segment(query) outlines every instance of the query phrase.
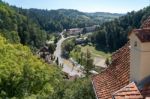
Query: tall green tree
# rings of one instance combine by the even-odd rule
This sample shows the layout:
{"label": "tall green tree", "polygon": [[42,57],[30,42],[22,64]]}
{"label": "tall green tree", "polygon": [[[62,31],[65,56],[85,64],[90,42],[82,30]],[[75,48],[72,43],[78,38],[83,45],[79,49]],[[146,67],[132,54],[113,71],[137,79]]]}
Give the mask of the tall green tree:
{"label": "tall green tree", "polygon": [[24,98],[26,97],[31,98],[33,95],[35,98],[40,97],[47,98],[53,94],[57,85],[61,82],[62,78],[61,75],[61,71],[55,66],[51,65],[51,66],[45,63],[43,62],[45,61],[40,60],[35,56],[34,56],[29,48],[20,44],[11,44],[4,38],[0,36],[0,60],[1,58],[0,65],[0,97],[5,99],[8,98]]}
{"label": "tall green tree", "polygon": [[94,67],[93,63],[93,59],[92,59],[90,51],[87,49],[86,55],[85,59],[86,57],[86,63],[84,67],[84,68],[86,72],[87,77],[90,73],[90,72]]}

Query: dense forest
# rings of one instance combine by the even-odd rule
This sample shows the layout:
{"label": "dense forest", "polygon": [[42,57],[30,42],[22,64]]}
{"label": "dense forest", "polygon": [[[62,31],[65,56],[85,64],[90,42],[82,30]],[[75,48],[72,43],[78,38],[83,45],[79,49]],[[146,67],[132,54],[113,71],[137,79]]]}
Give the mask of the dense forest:
{"label": "dense forest", "polygon": [[77,11],[78,10],[67,10],[63,9],[57,10],[50,10],[30,9],[26,9],[18,8],[13,6],[9,6],[9,5],[1,1],[0,2],[0,29],[1,35],[8,39],[11,43],[21,43],[21,44],[29,46],[32,50],[35,50],[39,48],[45,44],[45,42],[49,37],[51,33],[55,32],[59,32],[63,30],[64,29],[66,29],[78,27],[82,27],[89,26],[102,23],[105,21],[108,21],[118,17],[122,15],[120,14],[115,14],[107,13],[110,16],[106,17],[106,13],[101,13],[99,14],[93,15],[89,15],[85,13]]}
{"label": "dense forest", "polygon": [[10,98],[17,99],[67,99],[85,99],[86,96],[89,99],[94,99],[94,93],[92,88],[91,81],[89,78],[76,79],[75,81],[69,81],[65,80],[60,68],[56,66],[47,64],[42,60],[38,59],[38,57],[34,56],[29,48],[20,44],[11,44],[4,38],[0,36],[0,64],[0,98],[5,99],[12,99]]}
{"label": "dense forest", "polygon": [[32,53],[31,49],[39,48],[39,47],[44,45],[45,41],[49,35],[45,29],[41,27],[38,23],[23,14],[17,12],[16,9],[9,6],[1,1],[0,2],[0,56],[0,98],[5,99],[78,99],[84,99],[86,98],[91,99],[95,99],[95,97],[92,86],[90,78],[86,77],[87,78],[76,79],[72,81],[68,81],[65,75],[61,70],[61,68],[54,64],[48,65],[50,64],[45,63],[45,61],[36,56]]}
{"label": "dense forest", "polygon": [[150,16],[150,7],[146,7],[146,8],[140,10],[136,12],[134,11],[130,12],[123,16],[118,19],[116,19],[112,21],[103,23],[98,30],[98,31],[93,34],[92,39],[94,44],[96,44],[98,50],[99,49],[103,49],[103,50],[111,52],[116,50],[124,45],[128,40],[128,33],[132,31],[131,30],[135,28],[139,28],[144,20],[146,20],[147,17]]}
{"label": "dense forest", "polygon": [[[68,9],[50,10],[31,9],[30,9],[19,9],[19,13],[23,14],[23,15],[27,16],[35,22],[43,29],[49,32],[54,32],[59,31],[59,32],[63,30],[63,29],[78,28],[83,28],[89,26],[98,25],[103,23],[107,21],[113,20],[115,18],[119,18],[117,17],[122,16],[122,14],[118,14],[106,13],[103,12],[99,13],[88,13],[80,12],[76,10]],[[17,9],[18,11],[18,8]]]}
{"label": "dense forest", "polygon": [[[67,80],[64,74],[61,70],[61,68],[54,64],[50,65],[46,63],[41,59],[31,53],[44,45],[46,41],[52,33],[56,33],[62,31],[63,29],[67,29],[71,28],[91,26],[97,24],[101,25],[97,32],[94,33],[91,37],[93,43],[97,45],[97,48],[102,48],[108,51],[113,51],[119,48],[124,45],[127,41],[127,34],[134,28],[138,28],[141,24],[150,14],[150,7],[145,8],[137,12],[131,12],[124,16],[120,14],[102,13],[85,13],[74,10],[67,10],[63,9],[57,10],[50,10],[28,9],[24,9],[11,6],[5,3],[0,0],[0,61],[0,98],[5,99],[95,99],[95,97],[92,86],[90,76],[84,78],[76,79],[72,81],[71,80]],[[117,17],[122,16],[118,19],[112,20],[115,18],[119,18]],[[90,56],[90,54],[89,54],[85,56]]]}
{"label": "dense forest", "polygon": [[26,16],[23,15],[18,13],[12,8],[10,7],[6,4],[1,1],[0,4],[0,29],[1,35],[8,39],[10,42],[11,43],[21,43],[21,44],[30,46],[30,48],[38,48],[44,45],[45,42],[47,38],[47,33],[43,30],[34,22]]}

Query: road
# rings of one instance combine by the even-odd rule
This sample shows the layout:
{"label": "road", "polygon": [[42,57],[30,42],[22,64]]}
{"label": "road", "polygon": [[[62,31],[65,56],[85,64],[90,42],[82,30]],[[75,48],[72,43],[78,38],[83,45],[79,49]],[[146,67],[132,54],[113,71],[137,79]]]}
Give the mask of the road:
{"label": "road", "polygon": [[74,75],[82,76],[82,72],[80,72],[81,70],[79,68],[75,67],[73,67],[72,63],[68,60],[65,59],[61,57],[61,46],[64,40],[66,40],[66,39],[74,37],[75,36],[69,36],[71,37],[64,38],[63,33],[63,32],[59,35],[61,35],[61,39],[57,42],[57,46],[55,51],[54,54],[55,58],[56,56],[55,61],[58,57],[59,63],[59,64],[63,64],[63,69],[61,70],[67,73],[71,76],[76,76]]}

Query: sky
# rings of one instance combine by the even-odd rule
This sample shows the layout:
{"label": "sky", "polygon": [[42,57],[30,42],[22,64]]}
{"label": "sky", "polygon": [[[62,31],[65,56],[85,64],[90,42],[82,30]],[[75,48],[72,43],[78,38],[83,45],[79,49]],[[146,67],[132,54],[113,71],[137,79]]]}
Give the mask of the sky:
{"label": "sky", "polygon": [[14,5],[18,7],[27,8],[31,8],[46,9],[50,10],[54,9],[62,9],[60,8],[69,9],[75,9],[84,12],[103,12],[120,13],[125,13],[130,12],[134,10],[134,11],[138,11],[138,10],[143,8],[149,5],[150,5],[150,0],[2,0],[4,1],[10,4],[10,5]]}

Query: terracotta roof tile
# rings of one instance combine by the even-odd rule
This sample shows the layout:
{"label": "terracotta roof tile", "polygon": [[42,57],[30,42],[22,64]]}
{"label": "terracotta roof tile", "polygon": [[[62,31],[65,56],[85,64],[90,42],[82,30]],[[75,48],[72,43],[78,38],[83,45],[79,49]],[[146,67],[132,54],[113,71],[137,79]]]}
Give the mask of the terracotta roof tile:
{"label": "terracotta roof tile", "polygon": [[148,20],[145,20],[141,26],[141,28],[150,28],[150,16],[146,19]]}
{"label": "terracotta roof tile", "polygon": [[114,93],[116,91],[129,84],[129,55],[130,57],[129,52],[130,52],[129,49],[129,43],[127,44],[123,47],[117,51],[112,55],[112,62],[111,64],[106,70],[99,74],[94,76],[93,77],[92,79],[94,88],[97,95],[97,98],[107,99],[112,97],[112,93]]}
{"label": "terracotta roof tile", "polygon": [[150,15],[149,18],[142,23],[144,24],[142,24],[140,29],[133,29],[133,31],[128,34],[129,36],[133,33],[135,33],[138,38],[139,38],[141,42],[150,42]]}
{"label": "terracotta roof tile", "polygon": [[[150,85],[145,87],[141,90],[141,95],[138,89],[135,84],[131,83],[129,85],[129,78],[130,58],[130,54],[129,43],[127,43],[127,44],[118,50],[114,53],[113,52],[112,58],[112,62],[108,68],[104,71],[99,74],[92,77],[93,86],[97,97],[99,99],[111,99],[112,97],[112,93],[116,93],[113,95],[116,99],[126,99],[124,98],[131,99],[139,99],[143,98],[142,96],[143,94],[144,98],[150,97]],[[150,16],[143,24],[141,27],[141,29],[135,29],[130,33],[135,33],[135,34],[141,41],[142,42],[150,42]]]}
{"label": "terracotta roof tile", "polygon": [[120,98],[125,99],[143,99],[143,97],[137,87],[135,83],[133,82],[123,88],[114,93],[113,96],[115,99],[122,99]]}
{"label": "terracotta roof tile", "polygon": [[140,40],[142,42],[150,42],[150,29],[134,29],[133,31]]}

